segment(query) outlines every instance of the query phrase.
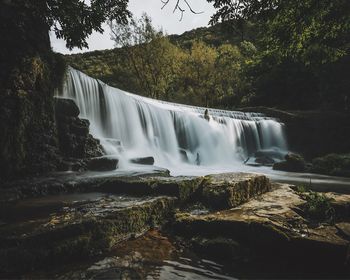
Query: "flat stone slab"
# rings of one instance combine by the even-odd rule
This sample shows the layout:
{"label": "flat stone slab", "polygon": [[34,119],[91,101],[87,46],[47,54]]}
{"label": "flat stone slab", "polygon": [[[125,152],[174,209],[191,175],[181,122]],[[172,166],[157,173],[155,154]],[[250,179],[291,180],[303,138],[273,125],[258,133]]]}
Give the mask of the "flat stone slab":
{"label": "flat stone slab", "polygon": [[227,209],[235,207],[250,200],[251,199],[271,190],[271,184],[268,178],[264,175],[247,173],[221,173],[223,174],[208,175],[203,186],[202,194],[203,202],[215,209]]}
{"label": "flat stone slab", "polygon": [[[165,197],[148,197],[138,198],[127,196],[120,196],[100,194],[93,199],[83,200],[76,198],[73,202],[65,199],[61,206],[53,210],[48,211],[46,215],[39,211],[23,220],[3,219],[3,223],[0,229],[0,272],[12,272],[27,271],[40,266],[47,266],[54,263],[68,262],[73,259],[79,259],[93,256],[108,250],[117,243],[131,237],[140,235],[152,228],[162,225],[172,213],[174,206],[175,198]],[[7,210],[8,214],[14,211],[24,210],[30,212],[32,208],[39,207],[41,201],[24,201],[19,205]],[[41,203],[42,211],[45,205],[50,205],[55,201],[63,200],[59,197],[52,197]]]}
{"label": "flat stone slab", "polygon": [[290,261],[307,262],[311,265],[325,263],[342,265],[346,263],[348,256],[349,240],[345,238],[337,227],[330,225],[322,225],[311,227],[301,215],[301,206],[306,202],[287,185],[274,184],[273,191],[263,194],[259,197],[232,209],[200,215],[195,215],[184,212],[177,213],[174,232],[190,239],[200,237],[212,240],[218,238],[237,241],[265,258],[284,258]]}
{"label": "flat stone slab", "polygon": [[25,181],[14,182],[0,188],[0,202],[6,203],[20,200],[24,198],[45,196],[51,194],[56,194],[78,192],[103,192],[141,196],[152,195],[150,196],[164,195],[177,197],[182,203],[191,200],[203,202],[211,208],[218,209],[225,209],[234,207],[247,201],[269,190],[271,185],[267,177],[263,175],[244,173],[229,173],[195,177],[185,176],[171,177],[152,173],[143,175],[127,176],[117,175],[113,173],[107,173],[104,175],[93,173],[88,173],[76,174],[72,174],[53,176],[48,178],[36,179]]}
{"label": "flat stone slab", "polygon": [[165,169],[156,167],[152,167],[149,171],[125,171],[121,172],[117,171],[107,172],[60,172],[48,174],[44,177],[37,177],[18,180],[0,184],[0,205],[14,202],[28,198],[38,197],[68,193],[85,192],[91,192],[98,191],[98,188],[103,184],[114,180],[118,181],[119,178],[125,178],[122,180],[127,180],[129,179],[152,176],[160,176],[165,177],[169,176],[169,171]]}

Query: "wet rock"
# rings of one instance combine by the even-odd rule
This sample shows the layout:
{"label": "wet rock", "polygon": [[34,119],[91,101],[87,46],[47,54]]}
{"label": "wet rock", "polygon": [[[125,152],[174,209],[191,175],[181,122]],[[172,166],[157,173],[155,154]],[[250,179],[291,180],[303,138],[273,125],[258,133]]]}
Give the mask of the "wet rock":
{"label": "wet rock", "polygon": [[226,173],[222,174],[218,174],[207,176],[203,186],[202,197],[203,202],[212,208],[217,209],[225,209],[235,207],[250,200],[252,198],[262,194],[270,190],[271,186],[269,179],[263,175],[244,173]]}
{"label": "wet rock", "polygon": [[193,199],[198,199],[199,196],[197,192],[200,192],[204,177],[174,177],[152,176],[143,177],[139,176],[129,177],[110,178],[101,184],[98,188],[102,191],[114,193],[125,193],[135,195],[162,195],[175,196],[183,202]]}
{"label": "wet rock", "polygon": [[[178,212],[175,219],[174,230],[178,235],[188,238],[204,238],[212,240],[219,238],[234,240],[247,250],[248,257],[271,262],[283,260],[289,264],[295,264],[303,268],[306,263],[305,269],[310,269],[314,272],[321,269],[333,271],[344,270],[348,254],[349,241],[343,237],[335,226],[329,225],[310,226],[308,222],[299,214],[305,201],[287,185],[275,185],[272,191],[262,195],[257,199],[253,199],[246,203],[232,209],[201,215],[194,215],[184,212]],[[205,243],[202,251],[208,256],[212,253],[205,249]]]}
{"label": "wet rock", "polygon": [[14,272],[18,273],[53,264],[66,263],[97,255],[109,250],[119,242],[142,234],[150,229],[163,224],[171,214],[175,199],[166,197],[139,198],[106,196],[95,201],[78,202],[63,208],[47,217],[39,217],[24,221],[10,223],[0,228],[0,272]]}
{"label": "wet rock", "polygon": [[[70,162],[74,158],[78,160],[93,157],[98,157],[103,155],[103,149],[98,139],[93,138],[89,131],[90,124],[88,120],[78,118],[79,113],[79,109],[73,100],[60,98],[55,98],[55,112],[57,128],[58,139],[60,151],[63,156],[63,161],[66,161],[68,157]],[[61,170],[64,164],[60,164]]]}
{"label": "wet rock", "polygon": [[84,160],[72,159],[64,159],[66,160],[62,160],[58,165],[57,170],[60,171],[74,171],[81,172],[85,170],[86,170],[86,164]]}
{"label": "wet rock", "polygon": [[272,166],[275,162],[272,158],[265,156],[261,156],[263,157],[256,157],[255,162],[261,165],[268,166]]}
{"label": "wet rock", "polygon": [[130,160],[132,163],[146,165],[153,165],[154,163],[154,158],[150,156],[151,157],[146,157],[134,158]]}
{"label": "wet rock", "polygon": [[69,99],[61,98],[55,98],[55,110],[57,115],[71,117],[78,117],[78,116],[80,113],[80,111],[78,107],[73,100]]}
{"label": "wet rock", "polygon": [[273,169],[276,170],[286,171],[291,172],[305,172],[306,170],[306,163],[302,156],[297,154],[291,153],[290,153],[285,156],[285,161],[278,162],[273,165]]}
{"label": "wet rock", "polygon": [[87,168],[92,171],[111,171],[117,169],[117,167],[119,160],[115,158],[104,157],[100,157],[98,158],[94,158],[90,159],[87,163]]}

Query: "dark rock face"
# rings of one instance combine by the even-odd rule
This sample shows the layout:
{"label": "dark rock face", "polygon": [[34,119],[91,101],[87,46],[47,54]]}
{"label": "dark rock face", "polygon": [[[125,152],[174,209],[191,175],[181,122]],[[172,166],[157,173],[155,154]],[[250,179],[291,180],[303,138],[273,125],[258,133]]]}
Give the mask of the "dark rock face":
{"label": "dark rock face", "polygon": [[305,172],[306,170],[306,163],[302,156],[297,154],[290,153],[285,156],[285,161],[279,162],[274,164],[273,167],[274,170],[278,170],[292,172]]}
{"label": "dark rock face", "polygon": [[87,168],[92,171],[111,171],[116,169],[118,164],[119,160],[115,158],[101,157],[99,158],[94,158],[90,159],[87,163]]}
{"label": "dark rock face", "polygon": [[[48,34],[49,30],[44,18],[28,11],[27,4],[17,1],[2,1],[0,5],[0,32],[2,39],[1,43],[0,62],[1,66],[0,73],[0,125],[1,129],[0,146],[0,180],[8,180],[19,176],[23,176],[51,171],[57,169],[58,157],[58,151],[53,102],[54,88],[59,86],[64,75],[65,63],[61,56],[52,53]],[[45,8],[45,2],[36,2],[38,9]]]}
{"label": "dark rock face", "polygon": [[73,100],[69,99],[57,98],[55,100],[55,107],[56,113],[57,111],[59,115],[64,115],[68,117],[78,117],[80,113],[80,111],[78,107]]}
{"label": "dark rock face", "polygon": [[89,126],[90,124],[88,120],[77,118],[80,112],[73,100],[59,98],[55,98],[55,112],[59,145],[60,151],[65,158],[78,158],[82,159],[94,157],[98,157],[103,155],[103,150],[98,139],[93,138],[91,134],[89,134]]}
{"label": "dark rock face", "polygon": [[144,157],[136,158],[129,160],[133,163],[147,165],[153,165],[154,163],[154,158],[150,156],[151,157]]}
{"label": "dark rock face", "polygon": [[350,152],[350,141],[345,140],[350,138],[350,116],[349,112],[321,111],[284,111],[276,109],[264,107],[252,107],[240,109],[243,111],[258,112],[266,114],[268,116],[277,118],[283,122],[286,126],[286,132],[290,151],[295,151],[304,155],[307,160],[310,160],[317,157],[332,153],[337,153],[341,154]]}

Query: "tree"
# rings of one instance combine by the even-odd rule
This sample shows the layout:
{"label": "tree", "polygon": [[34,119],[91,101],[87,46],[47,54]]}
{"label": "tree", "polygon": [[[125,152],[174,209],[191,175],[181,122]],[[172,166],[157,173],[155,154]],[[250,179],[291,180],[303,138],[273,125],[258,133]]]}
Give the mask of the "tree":
{"label": "tree", "polygon": [[193,93],[195,101],[199,105],[205,106],[209,106],[212,102],[214,98],[214,92],[216,71],[215,66],[217,55],[216,49],[207,45],[201,41],[195,41],[192,46],[185,64],[181,72],[181,76],[184,84],[183,90],[185,94],[188,92]]}
{"label": "tree", "polygon": [[214,7],[219,9],[210,21],[213,23],[235,19],[252,19],[260,23],[263,32],[261,33],[262,45],[266,45],[269,52],[273,52],[284,57],[291,57],[306,64],[313,64],[318,65],[330,62],[336,61],[349,53],[350,29],[350,2],[347,0],[305,0],[301,1],[287,0],[237,0],[233,1],[221,0],[208,0],[208,2],[214,2]]}
{"label": "tree", "polygon": [[65,40],[68,48],[79,47],[87,47],[86,38],[94,31],[103,32],[101,25],[108,19],[122,23],[126,23],[131,14],[127,9],[128,0],[94,0],[88,1],[80,0],[38,0],[34,1],[30,0],[3,0],[1,3],[1,8],[9,8],[18,10],[20,14],[24,16],[33,15],[41,20],[48,30],[52,29],[55,33],[57,37]]}
{"label": "tree", "polygon": [[182,62],[183,52],[177,47],[170,43],[169,39],[165,37],[162,30],[156,30],[152,24],[151,18],[144,13],[140,19],[131,19],[129,24],[122,24],[110,22],[112,34],[112,39],[115,41],[116,45],[121,47],[127,61],[127,65],[130,69],[131,75],[135,77],[140,88],[146,95],[156,99],[163,98],[168,98],[168,94],[172,83],[174,82],[180,66]]}

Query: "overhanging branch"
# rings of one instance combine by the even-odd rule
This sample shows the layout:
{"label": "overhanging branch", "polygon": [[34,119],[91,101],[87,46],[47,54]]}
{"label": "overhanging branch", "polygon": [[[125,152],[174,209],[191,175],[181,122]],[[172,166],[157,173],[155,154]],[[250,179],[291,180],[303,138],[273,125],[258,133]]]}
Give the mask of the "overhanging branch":
{"label": "overhanging branch", "polygon": [[[175,7],[174,5],[173,13],[176,13],[174,12],[179,11],[181,15],[180,18],[180,22],[183,18],[183,15],[186,10],[183,7],[183,5],[187,6],[191,13],[196,14],[201,14],[204,12],[202,11],[198,12],[193,9],[191,5],[188,1],[189,0],[176,0]],[[172,0],[162,0],[160,1],[164,4],[163,5],[161,9],[165,9],[163,8],[168,5],[171,1]]]}

